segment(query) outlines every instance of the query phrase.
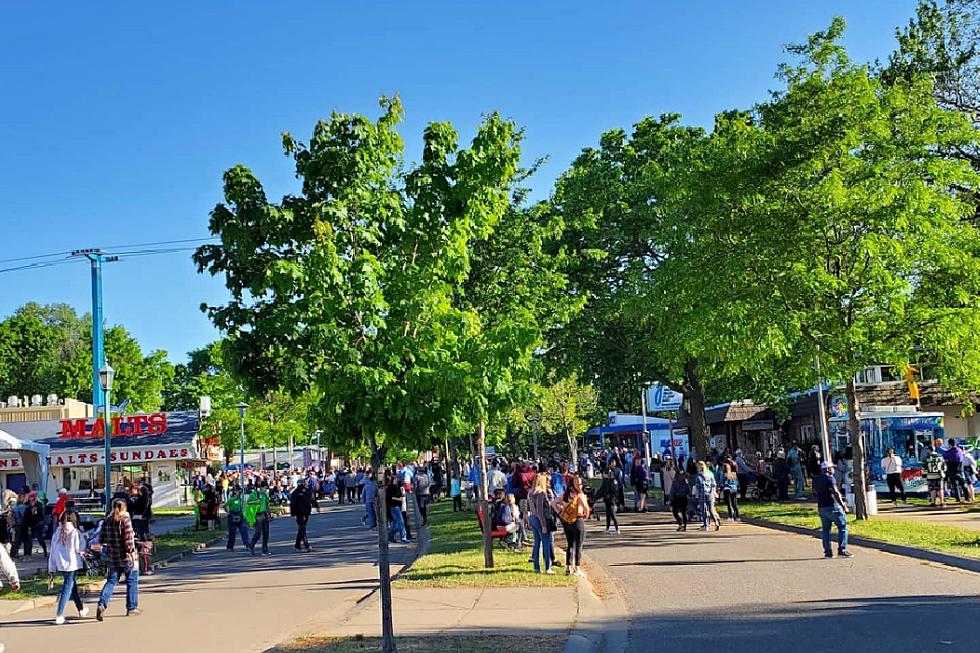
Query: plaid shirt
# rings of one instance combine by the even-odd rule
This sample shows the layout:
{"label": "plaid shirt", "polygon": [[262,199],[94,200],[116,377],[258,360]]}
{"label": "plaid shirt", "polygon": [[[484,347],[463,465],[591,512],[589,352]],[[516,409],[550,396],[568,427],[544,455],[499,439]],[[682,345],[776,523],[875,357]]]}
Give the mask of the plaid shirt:
{"label": "plaid shirt", "polygon": [[108,560],[110,568],[119,569],[125,569],[129,563],[130,555],[136,551],[134,533],[130,516],[127,512],[118,523],[111,515],[104,521],[100,533],[100,542],[104,547],[108,547]]}

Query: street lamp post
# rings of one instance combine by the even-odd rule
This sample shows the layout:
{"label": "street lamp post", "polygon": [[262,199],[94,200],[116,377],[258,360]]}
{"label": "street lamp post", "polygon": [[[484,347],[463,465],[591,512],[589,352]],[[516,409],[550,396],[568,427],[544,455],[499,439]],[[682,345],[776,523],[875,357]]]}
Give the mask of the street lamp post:
{"label": "street lamp post", "polygon": [[245,435],[244,422],[246,411],[248,404],[243,401],[237,404],[240,420],[240,474],[239,483],[244,490],[245,484],[244,454],[245,440]]}
{"label": "street lamp post", "polygon": [[534,460],[537,461],[539,453],[538,448],[538,428],[541,418],[539,415],[533,415],[528,418],[528,420],[532,428],[533,444],[533,450]]}
{"label": "street lamp post", "polygon": [[320,444],[322,433],[321,429],[314,432],[315,439],[317,452],[317,463],[320,469],[323,470],[322,457],[322,453]]}
{"label": "street lamp post", "polygon": [[110,407],[110,396],[113,384],[115,372],[107,361],[100,369],[98,375],[101,388],[103,393],[104,423],[104,456],[105,478],[105,507],[107,515],[111,508],[111,495],[110,491],[111,475],[111,433],[112,429]]}

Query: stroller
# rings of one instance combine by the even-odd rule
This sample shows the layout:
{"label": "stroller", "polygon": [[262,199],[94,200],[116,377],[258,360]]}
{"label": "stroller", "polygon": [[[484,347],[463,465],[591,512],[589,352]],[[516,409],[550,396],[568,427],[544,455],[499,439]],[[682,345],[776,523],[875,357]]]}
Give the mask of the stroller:
{"label": "stroller", "polygon": [[778,485],[775,478],[766,474],[755,473],[750,475],[749,484],[749,495],[752,500],[774,501],[778,495]]}
{"label": "stroller", "polygon": [[586,496],[588,502],[590,513],[590,518],[600,522],[600,517],[596,510],[596,508],[599,502],[599,498],[596,490],[591,483],[583,483],[583,490]]}
{"label": "stroller", "polygon": [[99,540],[99,534],[103,520],[99,520],[93,528],[85,532],[86,544],[85,549],[82,554],[82,558],[85,565],[85,575],[92,578],[106,577],[108,573],[107,551],[101,544]]}

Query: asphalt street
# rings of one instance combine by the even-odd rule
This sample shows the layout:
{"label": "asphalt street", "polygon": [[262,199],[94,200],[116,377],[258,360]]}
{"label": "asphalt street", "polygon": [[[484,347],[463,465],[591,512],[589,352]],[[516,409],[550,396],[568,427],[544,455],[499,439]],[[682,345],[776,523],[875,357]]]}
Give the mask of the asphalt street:
{"label": "asphalt street", "polygon": [[[140,580],[140,606],[145,611],[141,617],[125,617],[124,585],[117,586],[104,623],[94,620],[97,597],[91,595],[84,600],[91,610],[88,619],[77,619],[73,605],[66,610],[67,624],[53,626],[54,607],[24,612],[0,620],[0,638],[9,653],[33,651],[116,651],[137,650],[141,653],[171,653],[175,651],[264,651],[288,637],[305,633],[309,624],[335,618],[338,622],[367,592],[377,586],[376,535],[361,527],[362,506],[338,507],[331,505],[322,515],[313,514],[309,526],[309,540],[315,551],[305,554],[292,549],[296,522],[287,516],[272,521],[269,557],[252,557],[238,545],[236,552],[226,552],[223,545],[215,546]],[[408,561],[409,547],[398,544],[391,549],[395,560]]]}
{"label": "asphalt street", "polygon": [[[798,653],[822,651],[883,651],[928,652],[980,650],[977,628],[980,618],[980,575],[854,546],[852,559],[823,559],[820,540],[742,524],[724,524],[719,532],[677,531],[668,514],[622,515],[623,535],[605,535],[592,521],[585,553],[604,565],[625,592],[630,612],[629,643],[631,653],[655,651],[706,651],[732,653],[755,653],[777,648]],[[621,628],[627,624],[611,623],[606,627]]]}

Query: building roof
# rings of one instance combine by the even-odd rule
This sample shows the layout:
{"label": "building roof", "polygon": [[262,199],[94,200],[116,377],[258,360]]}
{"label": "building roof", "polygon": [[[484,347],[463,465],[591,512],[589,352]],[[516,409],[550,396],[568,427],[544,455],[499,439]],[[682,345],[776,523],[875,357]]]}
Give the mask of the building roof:
{"label": "building roof", "polygon": [[[124,433],[112,436],[111,443],[112,449],[187,445],[191,444],[199,429],[198,411],[167,412],[167,427],[165,432],[136,434]],[[32,440],[50,446],[52,452],[76,449],[93,449],[103,447],[104,437],[62,438],[62,423],[59,419],[27,422],[11,422],[3,424],[3,429],[15,437]]]}

